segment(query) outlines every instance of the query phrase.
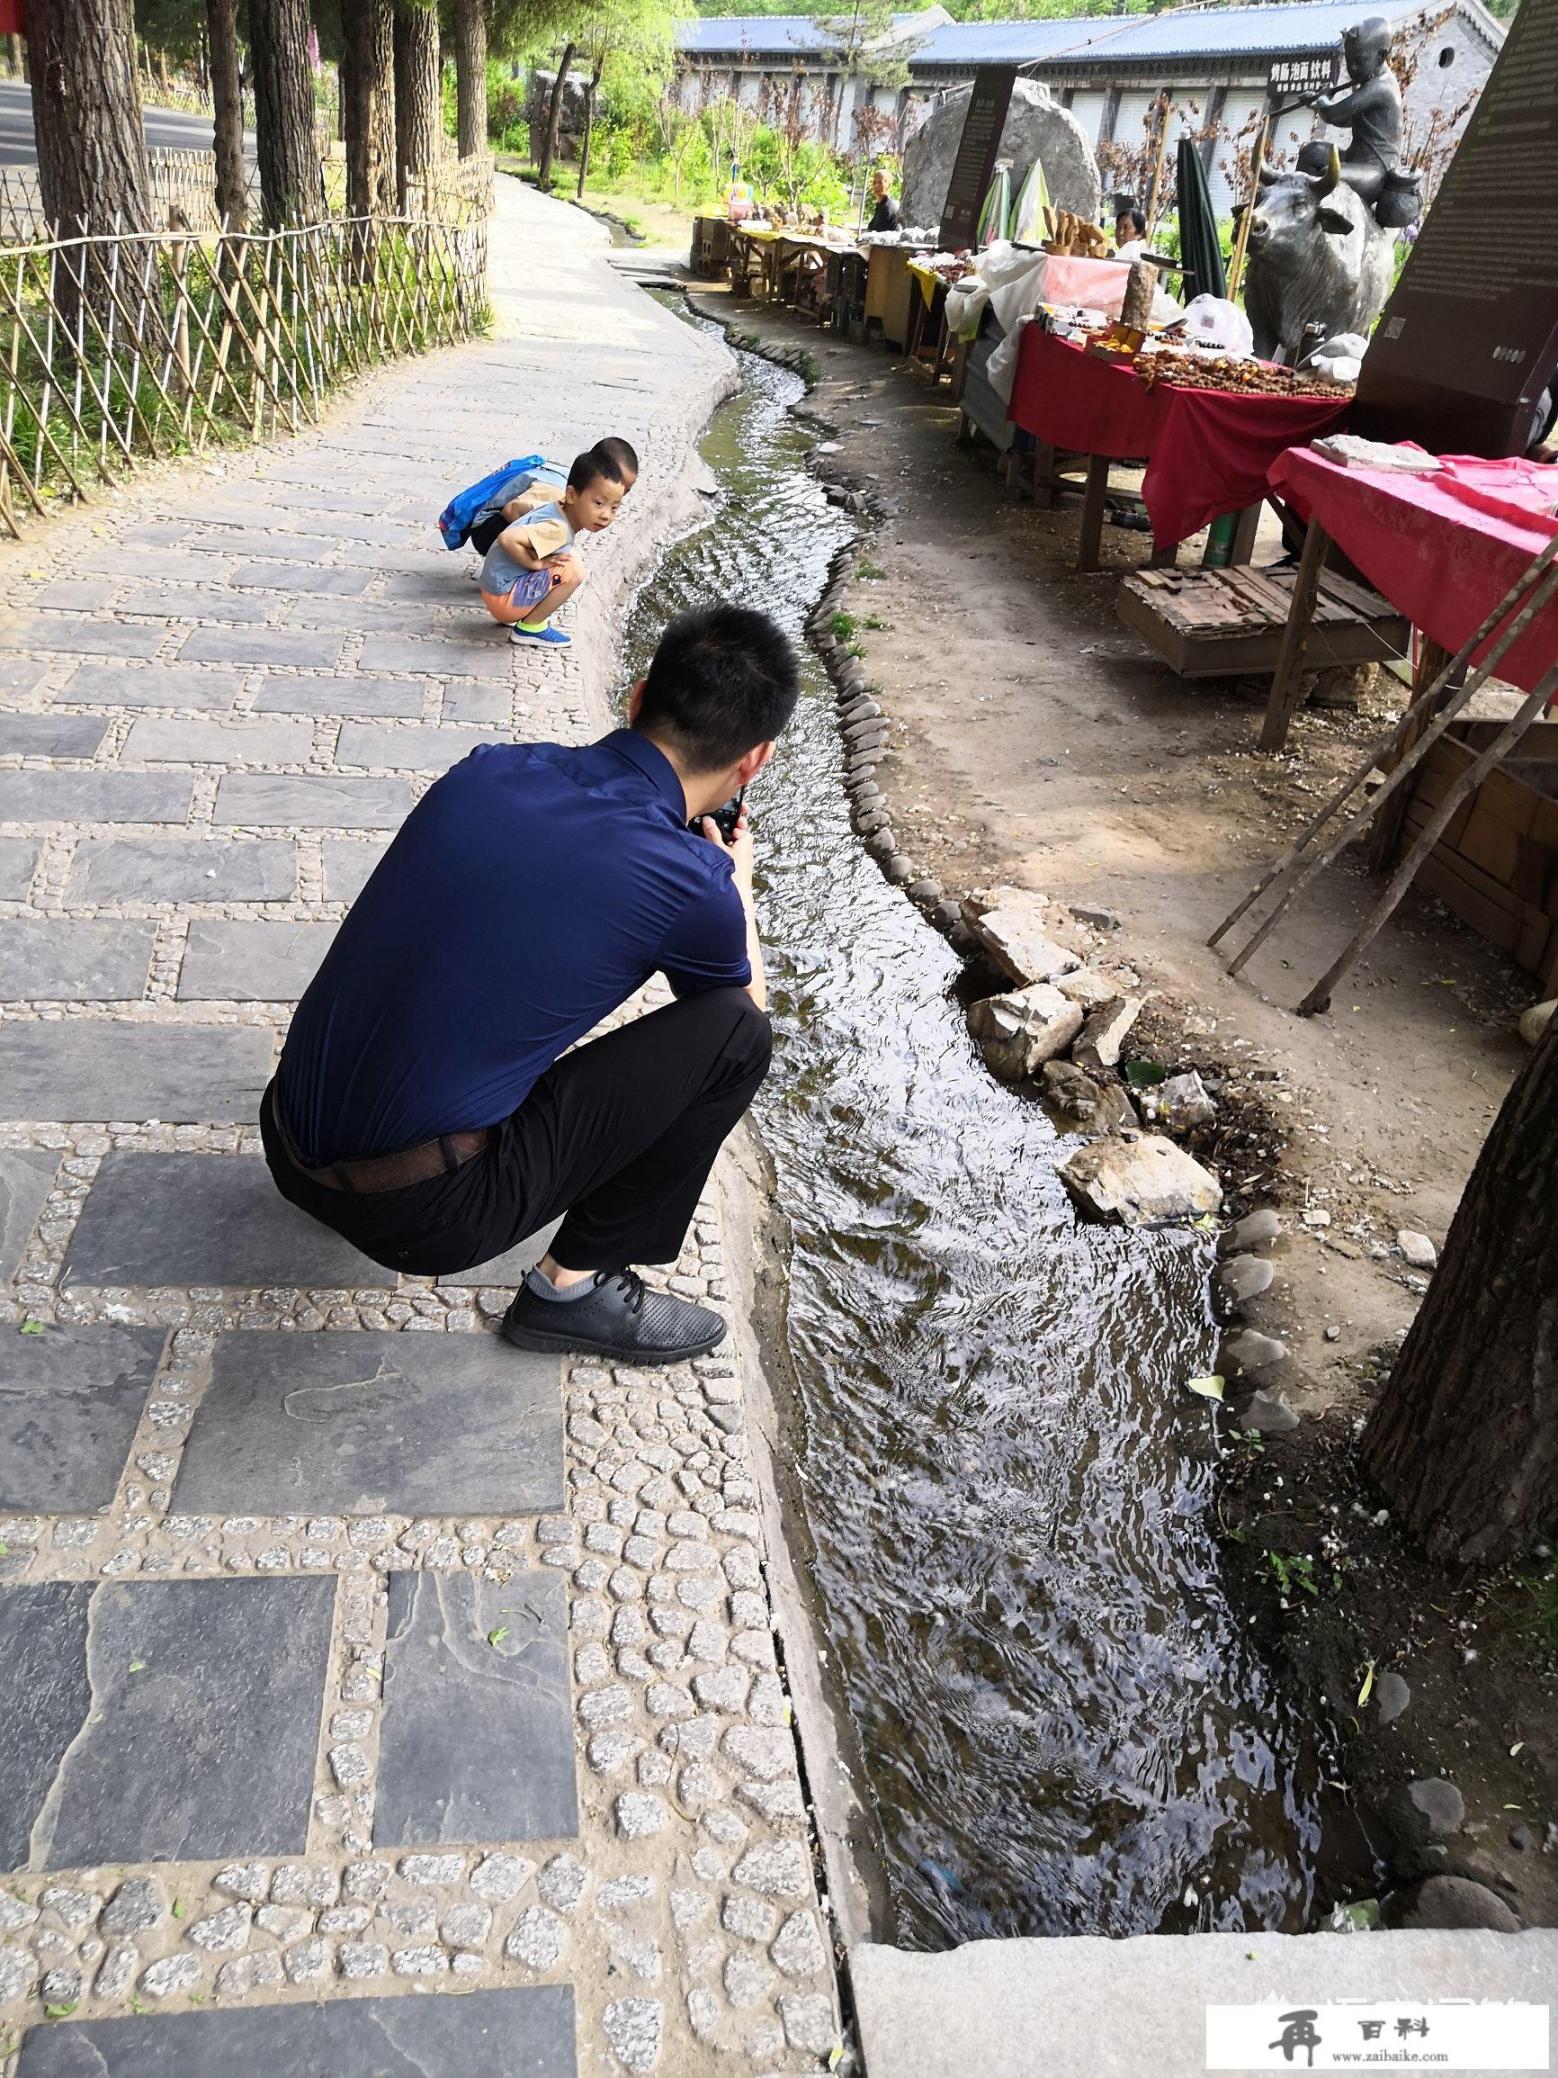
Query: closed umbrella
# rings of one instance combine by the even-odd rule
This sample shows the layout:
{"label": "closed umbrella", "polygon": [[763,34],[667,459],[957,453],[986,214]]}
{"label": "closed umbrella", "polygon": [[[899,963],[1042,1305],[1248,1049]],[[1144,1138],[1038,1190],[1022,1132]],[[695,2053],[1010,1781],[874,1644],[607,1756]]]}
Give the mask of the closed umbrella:
{"label": "closed umbrella", "polygon": [[1028,244],[1040,244],[1049,234],[1049,215],[1051,206],[1042,161],[1036,156],[1030,169],[1021,186],[1012,211],[1010,235],[1013,241]]}
{"label": "closed umbrella", "polygon": [[1217,226],[1201,158],[1190,138],[1180,137],[1177,148],[1177,178],[1180,255],[1184,272],[1183,299],[1188,302],[1196,293],[1226,298],[1226,279]]}
{"label": "closed umbrella", "polygon": [[975,245],[978,250],[1007,237],[1011,202],[1009,166],[1002,164],[997,169],[981,208],[977,226]]}

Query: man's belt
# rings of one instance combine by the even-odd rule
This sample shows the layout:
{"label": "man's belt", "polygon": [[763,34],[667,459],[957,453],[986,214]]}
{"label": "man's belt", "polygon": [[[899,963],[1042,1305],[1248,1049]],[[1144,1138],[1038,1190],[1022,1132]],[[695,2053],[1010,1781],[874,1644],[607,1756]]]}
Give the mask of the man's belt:
{"label": "man's belt", "polygon": [[273,1083],[267,1092],[273,1122],[287,1158],[299,1173],[322,1187],[354,1195],[382,1194],[453,1172],[483,1150],[491,1137],[491,1129],[484,1128],[445,1134],[403,1150],[380,1156],[341,1161],[318,1168],[305,1165],[284,1122]]}

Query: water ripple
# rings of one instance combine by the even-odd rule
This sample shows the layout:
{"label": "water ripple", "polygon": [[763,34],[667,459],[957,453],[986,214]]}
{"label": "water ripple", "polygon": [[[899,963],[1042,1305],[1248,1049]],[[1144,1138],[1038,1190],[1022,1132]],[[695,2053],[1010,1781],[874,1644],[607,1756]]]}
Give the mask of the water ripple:
{"label": "water ripple", "polygon": [[[851,839],[829,683],[809,658],[801,714],[752,797],[778,1045],[759,1115],[793,1242],[788,1327],[806,1427],[802,1471],[827,1622],[862,1741],[904,1941],[932,1947],[981,1935],[1301,1926],[1309,1906],[1320,1833],[1315,1756],[1226,1605],[1210,1528],[1209,1412],[1186,1409],[1182,1381],[1207,1367],[1215,1341],[1207,1300],[1208,1245],[1197,1236],[1077,1227],[1055,1173],[1059,1136],[1036,1106],[992,1082],[973,1052],[952,989],[958,962]],[[671,552],[631,616],[629,676],[672,611],[719,596],[763,604],[797,634],[848,528],[804,468],[807,440],[787,411],[801,392],[795,377],[745,356],[746,392],[721,414],[704,449],[723,489],[710,523]]]}

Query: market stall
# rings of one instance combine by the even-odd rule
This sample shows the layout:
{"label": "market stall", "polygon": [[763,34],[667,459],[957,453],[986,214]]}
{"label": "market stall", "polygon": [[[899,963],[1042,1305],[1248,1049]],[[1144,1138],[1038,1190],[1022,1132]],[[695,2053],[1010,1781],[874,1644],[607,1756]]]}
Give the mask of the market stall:
{"label": "market stall", "polygon": [[878,327],[884,344],[902,351],[908,348],[914,305],[921,295],[910,269],[912,259],[933,249],[932,245],[878,242],[869,244],[864,315],[867,337],[873,324]]}
{"label": "market stall", "polygon": [[1078,568],[1096,569],[1110,460],[1146,461],[1142,496],[1160,557],[1216,518],[1260,504],[1273,461],[1285,450],[1337,425],[1347,410],[1347,393],[1256,362],[1222,363],[1187,352],[1108,355],[1031,322],[1022,332],[1010,405],[1010,420],[1043,446],[1089,456]]}
{"label": "market stall", "polygon": [[1558,468],[1514,458],[1435,457],[1410,444],[1380,444],[1348,434],[1322,443],[1322,452],[1285,454],[1272,469],[1273,482],[1310,518],[1262,747],[1281,744],[1312,625],[1312,601],[1333,539],[1425,631],[1411,701],[1345,781],[1211,935],[1215,947],[1239,926],[1247,935],[1227,966],[1236,975],[1318,873],[1367,832],[1370,864],[1389,873],[1383,892],[1350,941],[1297,1006],[1303,1015],[1320,1013],[1419,876],[1453,909],[1551,986],[1558,981],[1558,734],[1550,713],[1558,698]]}
{"label": "market stall", "polygon": [[[1422,634],[1418,691],[1486,625],[1489,632],[1466,653],[1472,669],[1516,623],[1507,607],[1558,534],[1558,468],[1518,459],[1421,458],[1426,470],[1351,466],[1311,450],[1294,449],[1273,463],[1270,482],[1309,523],[1282,654],[1269,705],[1262,747],[1278,750],[1286,739],[1311,641],[1314,596],[1332,543]],[[1374,828],[1369,858],[1377,869],[1393,866],[1402,848],[1416,844],[1447,805],[1454,810],[1416,870],[1417,880],[1549,987],[1558,981],[1558,720],[1532,719],[1480,779],[1472,769],[1509,730],[1519,694],[1494,687],[1437,735]],[[1538,695],[1558,665],[1558,587],[1527,595],[1523,626],[1496,661],[1500,686]],[[1398,745],[1382,768],[1392,772],[1428,734],[1445,695],[1415,698]]]}

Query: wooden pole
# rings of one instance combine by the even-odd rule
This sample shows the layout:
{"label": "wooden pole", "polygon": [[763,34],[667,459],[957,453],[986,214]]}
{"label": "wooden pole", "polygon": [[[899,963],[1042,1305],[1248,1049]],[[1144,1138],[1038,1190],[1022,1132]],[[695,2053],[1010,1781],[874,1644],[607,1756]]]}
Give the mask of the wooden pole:
{"label": "wooden pole", "polygon": [[1248,241],[1251,217],[1259,199],[1260,181],[1269,135],[1271,117],[1263,117],[1252,161],[1251,192],[1241,216],[1231,259],[1227,289],[1228,300],[1236,302]]}
{"label": "wooden pole", "polygon": [[1146,241],[1150,250],[1156,225],[1171,106],[1169,95],[1164,90],[1158,97],[1159,129],[1154,166],[1146,212]]}

